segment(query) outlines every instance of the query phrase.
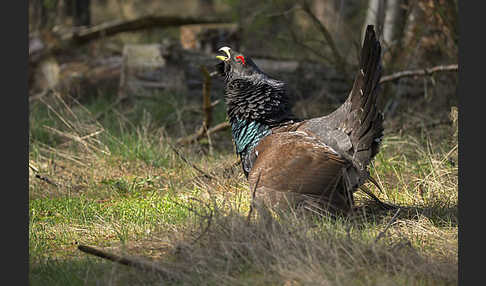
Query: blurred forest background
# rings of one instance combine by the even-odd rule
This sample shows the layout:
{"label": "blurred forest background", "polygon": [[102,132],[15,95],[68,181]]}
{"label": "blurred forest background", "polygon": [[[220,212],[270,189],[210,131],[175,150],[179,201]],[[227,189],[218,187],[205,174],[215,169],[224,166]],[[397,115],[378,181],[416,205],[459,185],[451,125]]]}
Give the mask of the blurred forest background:
{"label": "blurred forest background", "polygon": [[[307,118],[330,112],[345,100],[355,74],[363,30],[368,23],[375,25],[383,43],[384,77],[406,71],[384,84],[380,103],[388,123],[399,129],[405,124],[445,124],[452,106],[457,106],[458,21],[457,0],[369,0],[302,0],[298,1],[278,0],[265,1],[205,0],[150,1],[112,0],[41,0],[29,2],[29,95],[33,101],[50,89],[59,90],[82,101],[95,97],[106,97],[116,101],[115,95],[129,97],[171,91],[182,93],[186,101],[200,104],[204,75],[199,69],[204,65],[210,70],[217,62],[214,56],[219,47],[226,45],[252,56],[264,71],[289,83],[295,100],[295,112],[302,117]],[[222,99],[222,88],[220,80],[212,80],[212,101]]]}

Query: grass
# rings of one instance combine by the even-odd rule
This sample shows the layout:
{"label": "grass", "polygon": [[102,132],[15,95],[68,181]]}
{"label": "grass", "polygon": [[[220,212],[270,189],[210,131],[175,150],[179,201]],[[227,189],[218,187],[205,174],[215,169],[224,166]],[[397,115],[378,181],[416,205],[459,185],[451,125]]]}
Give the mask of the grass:
{"label": "grass", "polygon": [[[173,138],[186,135],[196,129],[201,115],[196,112],[198,103],[185,102],[181,97],[169,96],[139,101],[108,108],[113,98],[96,98],[82,104],[54,94],[42,101],[31,105],[30,120],[29,231],[30,284],[37,285],[259,285],[457,285],[457,229],[457,138],[454,127],[444,126],[437,135],[423,128],[413,134],[387,133],[380,152],[374,161],[371,172],[383,189],[383,193],[370,186],[380,199],[402,208],[393,222],[394,211],[382,211],[362,192],[356,192],[358,210],[354,216],[333,219],[319,214],[257,209],[249,221],[250,191],[239,166],[233,168],[234,156],[229,132],[216,133],[212,139],[214,152],[209,156],[207,143],[178,148],[185,158],[216,178],[209,181],[172,151]],[[138,270],[88,255],[77,250],[77,244],[84,244],[145,261],[150,261],[169,274],[165,275]],[[215,118],[223,120],[224,109],[218,109]],[[102,111],[103,117],[93,120]],[[35,176],[49,179],[50,183]]]}

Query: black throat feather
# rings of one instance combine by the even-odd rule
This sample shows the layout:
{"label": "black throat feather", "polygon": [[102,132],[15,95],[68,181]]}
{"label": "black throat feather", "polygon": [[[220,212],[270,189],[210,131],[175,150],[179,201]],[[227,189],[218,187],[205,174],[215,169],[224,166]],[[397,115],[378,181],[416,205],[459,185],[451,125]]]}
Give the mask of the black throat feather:
{"label": "black throat feather", "polygon": [[253,150],[260,140],[271,133],[272,128],[296,121],[296,117],[292,114],[285,83],[270,78],[263,74],[255,74],[249,77],[232,79],[228,77],[225,87],[225,99],[228,110],[228,114],[232,129],[232,133],[235,143],[237,152],[240,156],[242,160],[245,176],[250,171],[256,156],[253,152]]}

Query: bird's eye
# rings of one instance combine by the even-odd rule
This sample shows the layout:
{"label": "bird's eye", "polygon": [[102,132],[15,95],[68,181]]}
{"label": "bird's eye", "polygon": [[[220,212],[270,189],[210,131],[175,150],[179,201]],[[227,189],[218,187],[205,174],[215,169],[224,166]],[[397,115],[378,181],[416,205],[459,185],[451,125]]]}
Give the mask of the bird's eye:
{"label": "bird's eye", "polygon": [[240,63],[245,64],[245,60],[243,56],[239,55],[241,56],[236,56],[237,62],[242,62]]}

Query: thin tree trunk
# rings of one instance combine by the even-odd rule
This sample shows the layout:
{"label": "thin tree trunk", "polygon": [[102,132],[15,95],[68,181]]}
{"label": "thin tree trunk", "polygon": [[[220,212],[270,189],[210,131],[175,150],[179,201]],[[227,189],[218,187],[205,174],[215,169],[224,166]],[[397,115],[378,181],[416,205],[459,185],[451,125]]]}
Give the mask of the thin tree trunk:
{"label": "thin tree trunk", "polygon": [[380,38],[381,33],[383,25],[384,13],[384,8],[385,4],[384,0],[369,0],[369,3],[364,24],[362,28],[362,33],[361,42],[363,42],[366,29],[367,25],[374,25],[378,38]]}
{"label": "thin tree trunk", "polygon": [[55,20],[55,25],[61,26],[65,24],[66,18],[66,0],[58,0],[56,10],[57,16]]}
{"label": "thin tree trunk", "polygon": [[91,1],[89,0],[76,0],[73,6],[74,6],[73,21],[74,26],[89,26],[91,23],[91,18],[90,7]]}
{"label": "thin tree trunk", "polygon": [[48,23],[48,11],[45,1],[39,1],[40,14],[38,15],[40,16],[39,21],[39,28],[40,30],[46,27]]}
{"label": "thin tree trunk", "polygon": [[404,14],[400,6],[400,4],[404,2],[403,0],[387,0],[386,5],[384,22],[383,31],[383,39],[386,45],[392,45],[398,41],[399,41],[403,33],[403,22]]}

